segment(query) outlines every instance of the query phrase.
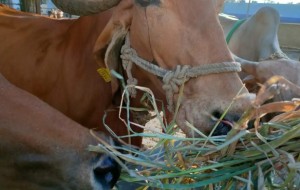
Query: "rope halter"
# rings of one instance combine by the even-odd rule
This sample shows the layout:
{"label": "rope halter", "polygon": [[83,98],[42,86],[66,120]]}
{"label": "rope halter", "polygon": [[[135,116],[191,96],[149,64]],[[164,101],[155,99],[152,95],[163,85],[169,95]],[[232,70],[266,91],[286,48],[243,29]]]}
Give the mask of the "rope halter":
{"label": "rope halter", "polygon": [[[128,79],[127,84],[132,86],[137,85],[137,79],[133,77],[131,71],[133,63],[148,72],[161,78],[162,78],[163,84],[162,88],[166,91],[166,97],[168,105],[168,109],[170,112],[174,112],[174,105],[173,98],[174,94],[179,92],[179,87],[189,80],[191,78],[195,78],[201,76],[212,74],[231,72],[240,72],[241,68],[240,63],[234,62],[227,62],[208,64],[192,67],[188,65],[177,65],[174,70],[168,70],[160,67],[139,57],[136,51],[130,47],[129,32],[126,36],[125,42],[121,50],[121,55],[122,63],[123,67],[127,74]],[[136,89],[133,87],[129,87],[128,90],[132,98],[136,96]]]}

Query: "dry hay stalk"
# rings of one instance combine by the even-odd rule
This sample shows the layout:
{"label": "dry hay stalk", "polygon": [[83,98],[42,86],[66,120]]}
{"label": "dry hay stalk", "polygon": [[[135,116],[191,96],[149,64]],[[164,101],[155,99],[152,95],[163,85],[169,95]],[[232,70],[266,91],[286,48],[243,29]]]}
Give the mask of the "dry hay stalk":
{"label": "dry hay stalk", "polygon": [[[263,85],[257,95],[252,107],[246,111],[227,136],[205,136],[203,133],[201,138],[188,138],[178,137],[173,135],[177,129],[174,123],[166,125],[163,118],[159,117],[160,115],[156,105],[155,97],[149,89],[141,87],[135,87],[138,89],[144,91],[155,109],[161,125],[166,129],[167,133],[147,134],[149,133],[135,134],[130,136],[140,136],[147,138],[155,136],[159,141],[154,149],[146,150],[139,150],[125,144],[122,148],[123,153],[119,151],[120,148],[102,145],[89,147],[90,151],[105,152],[126,162],[122,165],[124,169],[120,179],[131,183],[135,182],[139,189],[146,189],[149,187],[161,189],[192,189],[196,188],[207,189],[252,189],[275,188],[300,189],[299,179],[300,163],[300,148],[299,144],[300,138],[300,119],[299,100],[295,100],[282,102],[264,103],[269,99],[275,95],[278,91],[278,87],[282,84],[288,85],[295,92],[300,92],[300,88],[280,77],[273,77]],[[273,112],[279,113],[268,122],[261,121],[262,117]],[[254,128],[247,130],[248,124],[250,120],[254,120]],[[130,125],[139,125],[128,121],[127,122],[130,130]],[[190,125],[191,130],[196,130],[196,128]],[[131,107],[127,106],[125,110],[129,111]],[[127,104],[130,100],[127,96]],[[195,131],[195,133],[201,133],[201,131]],[[124,93],[127,94],[126,87]]]}

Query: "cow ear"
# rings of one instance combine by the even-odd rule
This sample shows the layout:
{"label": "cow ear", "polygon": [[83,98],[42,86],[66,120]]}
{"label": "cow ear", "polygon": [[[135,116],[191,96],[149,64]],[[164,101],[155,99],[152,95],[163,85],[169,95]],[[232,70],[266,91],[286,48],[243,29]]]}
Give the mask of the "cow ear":
{"label": "cow ear", "polygon": [[[119,5],[115,9],[113,14],[109,21],[106,25],[104,29],[99,36],[94,46],[94,55],[99,67],[105,67],[110,70],[114,70],[119,71],[121,66],[120,53],[123,43],[132,21],[132,16],[131,7],[133,8],[131,1],[121,1]],[[118,90],[119,84],[117,79],[111,76],[111,83],[113,95]]]}
{"label": "cow ear", "polygon": [[[120,26],[117,26],[109,22],[98,38],[94,46],[94,55],[97,63],[100,68],[106,67],[109,70],[113,70],[118,71],[121,64],[120,63],[120,51],[126,35],[128,31],[124,27]],[[119,84],[117,79],[113,77],[111,77],[111,79],[112,93],[115,94],[119,87]]]}
{"label": "cow ear", "polygon": [[114,25],[112,20],[110,20],[106,27],[104,29],[99,36],[95,43],[93,52],[97,63],[99,67],[103,67],[105,66],[110,70],[114,69],[115,70],[119,69],[118,68],[119,63],[120,59],[120,51],[126,35],[128,31],[126,28],[121,25],[117,26],[115,24]]}
{"label": "cow ear", "polygon": [[120,54],[123,43],[124,45],[124,40],[128,31],[122,28],[121,28],[118,30],[114,31],[112,38],[106,50],[105,55],[104,61],[106,65],[109,70],[113,70],[111,69],[118,71],[118,66],[120,62]]}

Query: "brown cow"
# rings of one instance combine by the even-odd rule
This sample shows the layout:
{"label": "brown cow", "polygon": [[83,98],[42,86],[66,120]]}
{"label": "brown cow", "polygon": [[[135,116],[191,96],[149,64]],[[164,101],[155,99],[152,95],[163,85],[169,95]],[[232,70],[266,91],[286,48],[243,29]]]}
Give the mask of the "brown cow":
{"label": "brown cow", "polygon": [[[234,54],[244,59],[254,61],[258,61],[268,59],[271,55],[276,53],[278,55],[283,54],[280,47],[277,34],[280,21],[280,17],[278,12],[274,9],[270,7],[263,7],[256,12],[253,16],[248,19],[244,20],[239,20],[232,18],[224,16],[219,16],[219,18],[225,34],[229,48]],[[240,25],[236,26],[238,22]]]}
{"label": "brown cow", "polygon": [[[27,92],[18,88],[11,84],[0,74],[0,133],[1,137],[0,142],[0,189],[26,189],[35,190],[50,189],[107,189],[112,187],[118,178],[120,173],[120,168],[118,164],[109,157],[105,155],[91,153],[86,150],[88,145],[96,145],[98,141],[91,136],[89,130],[78,124]],[[107,143],[113,143],[107,137]],[[104,140],[104,136],[98,136]]]}
{"label": "brown cow", "polygon": [[[12,83],[38,97],[70,118],[84,126],[91,127],[99,126],[103,131],[102,118],[104,111],[114,106],[113,102],[118,95],[119,84],[114,78],[110,84],[106,82],[96,73],[97,67],[121,70],[120,51],[122,44],[122,57],[129,82],[138,82],[138,85],[149,87],[154,93],[157,99],[163,100],[164,104],[169,106],[168,117],[172,118],[175,103],[178,99],[178,87],[185,83],[182,100],[176,119],[177,123],[189,137],[194,135],[186,125],[186,120],[205,133],[209,133],[216,121],[216,117],[220,117],[234,99],[234,103],[224,119],[228,121],[235,121],[250,102],[250,97],[238,76],[239,64],[234,63],[224,40],[222,36],[222,30],[217,18],[213,1],[183,0],[152,1],[136,0],[109,1],[92,0],[88,1],[78,0],[62,0],[54,2],[62,11],[73,14],[87,15],[75,20],[56,20],[31,14],[21,13],[1,6],[0,17],[0,36],[4,36],[0,48],[0,72]],[[114,131],[124,136],[118,118],[114,117],[107,121]],[[137,92],[137,98],[131,98],[132,107],[140,106],[141,93]],[[228,126],[220,125],[218,130],[220,135],[228,132]],[[45,140],[54,138],[47,134],[47,130],[41,128],[45,133]],[[246,95],[239,98],[235,97],[240,90]],[[55,160],[55,155],[49,154],[47,158],[51,161]],[[98,13],[113,6],[116,7],[102,13]],[[62,164],[60,169],[70,169]],[[37,147],[37,151],[43,151],[43,147]],[[49,167],[56,168],[55,164],[50,163]],[[15,125],[17,129],[23,131],[22,127]],[[29,178],[33,183],[40,181]],[[55,125],[55,129],[59,130],[59,125]],[[45,171],[41,168],[37,173]],[[85,172],[89,172],[91,168],[87,168]],[[127,40],[124,45],[125,35]],[[203,18],[198,21],[199,16]],[[53,182],[53,186],[58,185]]]}
{"label": "brown cow", "polygon": [[[219,16],[220,21],[224,30],[230,50],[236,55],[235,59],[241,63],[243,71],[252,76],[253,77],[247,76],[245,82],[247,82],[247,86],[256,90],[256,83],[263,83],[271,77],[275,75],[282,76],[295,84],[300,85],[300,78],[299,74],[300,70],[300,62],[288,58],[281,50],[278,39],[278,30],[280,22],[280,16],[277,10],[270,7],[263,7],[254,15],[250,18],[246,20],[240,25],[234,29],[234,33],[230,34],[233,27],[239,20],[229,17]],[[294,94],[289,91],[285,91],[283,90],[280,96],[276,97],[279,100],[288,100],[294,97],[298,97],[299,95]]]}

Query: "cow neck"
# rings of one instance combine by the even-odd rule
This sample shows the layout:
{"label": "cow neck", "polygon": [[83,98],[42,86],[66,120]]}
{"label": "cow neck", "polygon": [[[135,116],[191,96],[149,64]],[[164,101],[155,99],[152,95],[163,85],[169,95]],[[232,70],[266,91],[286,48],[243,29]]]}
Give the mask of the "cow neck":
{"label": "cow neck", "polygon": [[[234,62],[226,62],[206,64],[193,67],[189,65],[178,65],[172,70],[168,70],[160,67],[139,57],[137,53],[134,49],[130,47],[129,33],[127,33],[123,47],[122,45],[121,54],[122,64],[128,78],[127,85],[136,86],[138,82],[136,78],[133,77],[131,71],[133,63],[135,64],[144,70],[158,77],[162,78],[163,84],[163,88],[166,93],[166,97],[168,105],[168,110],[172,113],[174,113],[174,105],[173,98],[174,94],[179,92],[179,87],[192,78],[198,78],[196,77],[213,74],[232,72],[240,72],[241,68],[240,63]],[[132,98],[136,96],[136,89],[133,87],[129,87],[128,90]]]}

